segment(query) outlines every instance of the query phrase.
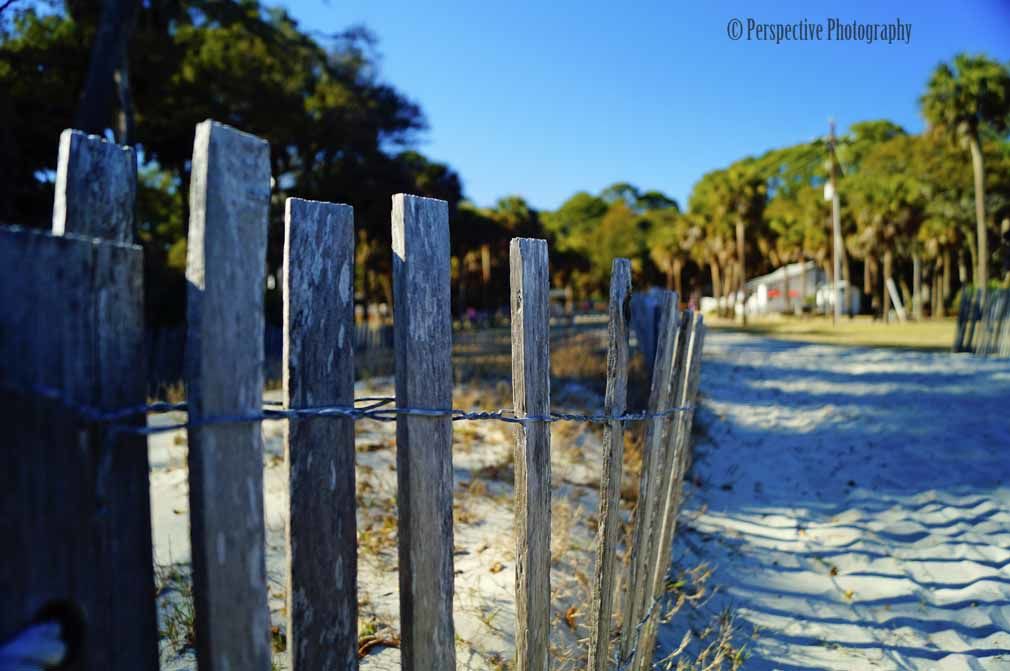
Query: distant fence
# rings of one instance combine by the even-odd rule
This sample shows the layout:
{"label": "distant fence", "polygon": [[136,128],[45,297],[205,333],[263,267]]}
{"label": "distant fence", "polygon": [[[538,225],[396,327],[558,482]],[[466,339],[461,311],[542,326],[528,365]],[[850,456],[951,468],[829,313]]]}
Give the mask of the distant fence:
{"label": "distant fence", "polygon": [[984,291],[965,287],[961,299],[953,348],[954,352],[972,352],[979,355],[1001,357],[1010,357],[1010,289],[991,289]]}
{"label": "distant fence", "polygon": [[[147,367],[147,386],[149,395],[157,396],[167,387],[171,387],[183,381],[185,370],[185,347],[187,334],[185,326],[172,326],[145,329],[145,348]],[[390,323],[357,321],[354,327],[353,345],[356,354],[366,359],[371,355],[390,356],[394,348],[394,326]],[[264,330],[264,378],[269,381],[280,381],[282,376],[283,342],[283,328],[266,323]],[[552,342],[585,332],[597,331],[606,321],[606,313],[599,322],[595,313],[588,313],[580,321],[558,318],[552,319],[551,330]],[[466,349],[488,345],[488,337],[506,333],[507,329],[481,325],[474,327],[454,329],[452,341],[454,349]],[[643,352],[655,354],[654,342],[651,350],[640,342]]]}
{"label": "distant fence", "polygon": [[[70,669],[154,671],[158,662],[146,435],[173,427],[146,427],[147,413],[171,408],[187,410],[190,516],[198,664],[202,670],[268,671],[272,666],[264,546],[262,439],[258,424],[265,419],[285,419],[289,483],[287,614],[291,668],[304,671],[357,668],[357,561],[354,420],[396,421],[401,651],[404,670],[454,669],[452,421],[477,418],[515,424],[516,670],[548,671],[550,613],[550,422],[591,421],[605,424],[589,661],[592,670],[651,668],[688,451],[705,332],[700,315],[679,311],[674,292],[656,292],[635,310],[635,331],[655,349],[647,411],[627,411],[629,340],[632,320],[630,262],[614,260],[610,290],[605,408],[601,415],[571,415],[550,411],[548,248],[543,240],[514,239],[510,249],[513,411],[463,413],[452,408],[450,281],[448,207],[444,201],[396,194],[392,208],[395,399],[354,399],[354,352],[359,343],[353,300],[354,223],[350,206],[290,199],[286,202],[281,373],[285,398],[280,409],[263,408],[264,352],[271,340],[262,318],[270,176],[267,142],[208,120],[197,126],[191,177],[185,378],[186,404],[147,404],[142,259],[141,248],[131,243],[135,172],[133,151],[72,131],[61,136],[53,233],[0,228],[0,412],[10,433],[0,500],[0,528],[10,548],[0,555],[0,641],[9,639],[57,603],[82,615],[83,629]],[[616,607],[624,424],[645,421],[643,460],[619,633],[612,628]]]}
{"label": "distant fence", "polygon": [[[184,326],[151,328],[145,330],[145,347],[147,366],[147,386],[151,394],[157,394],[160,389],[181,382],[185,372],[185,349],[187,333]],[[363,352],[376,349],[393,349],[393,335],[392,326],[387,324],[356,323],[353,332],[353,345],[356,352]],[[283,328],[267,324],[264,328],[264,377],[268,380],[280,380],[283,354]]]}

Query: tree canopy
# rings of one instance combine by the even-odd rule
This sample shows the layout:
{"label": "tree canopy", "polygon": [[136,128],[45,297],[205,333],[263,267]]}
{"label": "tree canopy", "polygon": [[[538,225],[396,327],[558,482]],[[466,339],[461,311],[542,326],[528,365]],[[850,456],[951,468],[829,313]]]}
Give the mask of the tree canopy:
{"label": "tree canopy", "polygon": [[[831,273],[830,207],[821,194],[828,175],[828,143],[820,138],[746,157],[701,176],[684,207],[660,190],[619,181],[595,193],[579,190],[553,211],[539,211],[519,195],[504,197],[488,208],[466,201],[463,179],[451,166],[428,159],[416,147],[429,125],[419,105],[381,77],[376,37],[362,26],[324,35],[301,27],[285,10],[250,0],[104,0],[15,2],[0,17],[0,165],[0,221],[48,227],[59,131],[75,124],[138,148],[138,237],[145,249],[149,318],[153,324],[184,320],[188,172],[194,125],[211,117],[269,140],[274,188],[268,258],[269,272],[278,272],[283,241],[282,206],[287,195],[353,204],[358,234],[356,291],[365,300],[390,300],[389,195],[407,191],[449,202],[456,307],[498,308],[507,302],[508,240],[517,235],[549,238],[553,281],[571,286],[580,297],[605,297],[612,258],[630,257],[638,286],[661,284],[687,294],[731,295],[753,276],[796,261],[812,260]],[[965,269],[997,264],[982,243],[996,237],[1010,215],[1010,68],[987,57],[959,54],[930,75],[920,102],[930,128],[916,135],[885,119],[858,121],[837,141],[846,278],[863,270],[865,291],[881,293],[880,260],[887,274],[901,272],[912,257],[924,259],[945,276],[945,302],[951,301],[952,285],[973,280]],[[268,300],[273,321],[280,318],[278,295]],[[98,48],[98,34],[107,35],[117,49]],[[964,143],[977,145],[969,162]]]}

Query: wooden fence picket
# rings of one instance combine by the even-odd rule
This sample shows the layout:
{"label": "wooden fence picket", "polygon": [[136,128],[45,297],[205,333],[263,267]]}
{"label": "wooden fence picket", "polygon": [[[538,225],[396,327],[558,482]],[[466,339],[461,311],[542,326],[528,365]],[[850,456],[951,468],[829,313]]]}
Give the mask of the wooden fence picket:
{"label": "wooden fence picket", "polygon": [[632,295],[630,305],[631,325],[636,338],[637,346],[644,359],[650,382],[654,369],[662,306],[667,290],[652,288],[646,291],[637,292]]}
{"label": "wooden fence picket", "polygon": [[[450,670],[455,668],[455,632],[453,620],[453,529],[452,428],[449,416],[432,417],[400,414],[397,418],[397,454],[401,652],[402,668],[407,671]],[[449,223],[446,201],[400,194],[393,196],[392,211],[395,377],[397,407],[445,409],[452,405]]]}
{"label": "wooden fence picket", "polygon": [[187,252],[187,372],[190,509],[193,581],[196,622],[197,656],[201,671],[269,671],[271,663],[270,622],[267,602],[263,505],[263,450],[260,424],[253,422],[199,426],[203,418],[258,413],[262,405],[263,373],[264,290],[270,184],[269,146],[267,141],[212,121],[204,121],[196,127],[190,189],[190,218]]}
{"label": "wooden fence picket", "polygon": [[[70,669],[96,669],[157,671],[158,659],[146,442],[142,437],[119,434],[86,420],[70,405],[79,404],[106,411],[145,403],[143,340],[143,252],[137,246],[70,235],[59,236],[9,227],[0,229],[0,397],[0,413],[7,428],[3,483],[0,493],[0,529],[8,549],[0,555],[0,641],[30,621],[49,602],[69,603],[85,617],[81,656]],[[46,388],[66,401],[54,401],[34,389]]]}
{"label": "wooden fence picket", "polygon": [[121,146],[94,135],[88,135],[80,131],[68,129],[63,131],[60,137],[52,227],[53,233],[59,235],[67,233],[129,243],[134,241],[134,216],[137,176],[135,151],[131,147]]}
{"label": "wooden fence picket", "polygon": [[[605,426],[603,441],[604,451],[601,473],[599,522],[596,539],[595,577],[590,610],[590,633],[588,667],[589,671],[606,671],[610,660],[611,627],[616,586],[616,552],[621,524],[619,513],[624,447],[623,422],[610,420]],[[608,416],[617,416],[624,414],[627,408],[631,282],[631,267],[629,259],[615,259],[612,265],[609,306],[608,333],[607,376],[604,410]]]}
{"label": "wooden fence picket", "polygon": [[[9,475],[0,494],[0,529],[13,551],[0,556],[0,640],[30,620],[47,601],[72,602],[86,618],[80,658],[72,668],[157,670],[157,626],[155,610],[147,452],[144,438],[119,434],[84,420],[67,404],[83,404],[106,411],[145,402],[142,250],[131,243],[136,174],[132,150],[77,131],[65,130],[60,137],[53,216],[53,236],[9,227],[0,231],[0,305],[0,383],[21,388],[20,392],[4,389],[0,407],[12,433],[6,441],[18,451],[5,460]],[[64,398],[65,404],[44,398],[29,389],[40,384]],[[117,640],[115,650],[105,643]]]}
{"label": "wooden fence picket", "polygon": [[[546,422],[534,421],[519,425],[516,430],[515,459],[516,619],[516,671],[549,671],[549,662],[551,491],[550,425]],[[548,251],[546,240],[515,238],[510,243],[510,262],[513,400],[515,413],[520,417],[546,417],[550,411],[549,303]]]}
{"label": "wooden fence picket", "polygon": [[[287,594],[289,667],[295,671],[357,668],[357,577],[354,422],[350,417],[296,418],[288,421],[285,449],[289,476],[288,559]],[[354,404],[353,344],[354,332],[354,232],[353,209],[349,206],[290,198],[286,200],[283,281],[284,302],[283,381],[285,407],[300,408]]]}
{"label": "wooden fence picket", "polygon": [[965,351],[965,340],[968,310],[968,303],[967,298],[969,290],[966,286],[962,291],[959,307],[955,330],[955,336],[952,351],[956,353]]}
{"label": "wooden fence picket", "polygon": [[983,303],[986,291],[976,290],[968,297],[968,308],[966,329],[964,339],[964,350],[974,353],[977,342],[976,337],[976,333],[979,320],[981,307]]}
{"label": "wooden fence picket", "polygon": [[[653,417],[646,422],[642,461],[632,543],[629,553],[628,588],[627,606],[624,610],[624,620],[622,628],[621,660],[633,655],[639,635],[637,626],[648,612],[651,591],[649,587],[653,566],[651,549],[658,504],[657,488],[663,448],[662,441],[666,422],[664,417]],[[656,357],[652,378],[648,410],[656,414],[672,406],[676,343],[678,334],[677,295],[673,292],[664,292],[662,298]]]}
{"label": "wooden fence picket", "polygon": [[[691,463],[690,436],[694,413],[694,409],[676,413],[668,439],[672,457],[672,469],[665,483],[662,516],[658,531],[658,550],[652,581],[652,599],[659,599],[665,590],[666,576],[670,563],[677,518],[682,500],[683,480]],[[684,332],[682,336],[681,357],[676,385],[676,394],[673,402],[676,406],[686,408],[695,403],[700,376],[700,366],[704,335],[704,328],[701,315],[685,311],[681,320]],[[639,657],[636,669],[642,671],[651,670],[660,613],[656,612],[644,625],[638,648]]]}

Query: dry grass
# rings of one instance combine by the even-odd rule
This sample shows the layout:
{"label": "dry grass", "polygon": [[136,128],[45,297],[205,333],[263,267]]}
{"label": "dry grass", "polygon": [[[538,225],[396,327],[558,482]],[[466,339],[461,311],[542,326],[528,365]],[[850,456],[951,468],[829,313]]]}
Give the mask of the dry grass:
{"label": "dry grass", "polygon": [[188,567],[173,563],[165,564],[155,563],[155,579],[156,595],[159,601],[159,635],[167,644],[169,649],[175,654],[195,649],[196,644],[195,621],[195,605],[191,578],[188,573]]}
{"label": "dry grass", "polygon": [[911,321],[903,323],[886,323],[874,320],[868,316],[844,317],[834,326],[831,317],[805,317],[801,318],[778,316],[752,318],[746,326],[732,320],[706,316],[706,323],[717,329],[738,330],[785,340],[851,346],[884,347],[933,351],[949,351],[953,343],[956,324],[954,319]]}
{"label": "dry grass", "polygon": [[661,622],[668,623],[676,617],[687,619],[695,624],[686,628],[679,646],[662,658],[654,661],[654,668],[682,671],[736,671],[742,667],[747,657],[746,646],[741,642],[744,637],[737,627],[734,614],[729,609],[712,613],[708,611],[709,601],[719,588],[710,584],[712,568],[704,563],[692,568],[676,570],[670,573],[676,576],[668,579],[666,586],[670,606],[665,609],[661,617]]}

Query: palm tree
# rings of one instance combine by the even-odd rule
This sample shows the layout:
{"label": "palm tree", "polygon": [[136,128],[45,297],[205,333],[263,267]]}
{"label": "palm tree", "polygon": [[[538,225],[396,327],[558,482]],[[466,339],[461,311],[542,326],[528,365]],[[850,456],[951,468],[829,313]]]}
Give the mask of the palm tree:
{"label": "palm tree", "polygon": [[1005,65],[984,56],[972,56],[962,53],[954,56],[953,67],[943,62],[936,68],[920,101],[924,117],[931,126],[953,135],[967,145],[970,151],[974,176],[977,252],[976,286],[984,289],[988,281],[988,267],[989,257],[984,198],[984,169],[980,135],[986,129],[1002,134],[1007,133],[1010,116],[1010,72]]}
{"label": "palm tree", "polygon": [[667,289],[674,289],[682,300],[686,298],[683,293],[682,277],[684,266],[691,258],[691,252],[701,235],[701,230],[688,215],[679,213],[674,207],[668,207],[648,214],[654,223],[648,239],[650,257],[659,270],[665,274]]}
{"label": "palm tree", "polygon": [[[728,168],[706,174],[692,195],[692,210],[701,209],[709,213],[717,225],[729,226],[732,230],[730,250],[736,262],[727,269],[732,273],[733,281],[724,278],[725,287],[734,291],[734,303],[738,298],[745,300],[747,232],[750,228],[750,238],[756,241],[757,234],[756,225],[761,222],[761,215],[765,202],[766,186],[764,177],[760,173],[758,162],[751,158],[746,158],[731,164]],[[696,209],[695,204],[704,206]],[[746,310],[743,314],[746,323]]]}

